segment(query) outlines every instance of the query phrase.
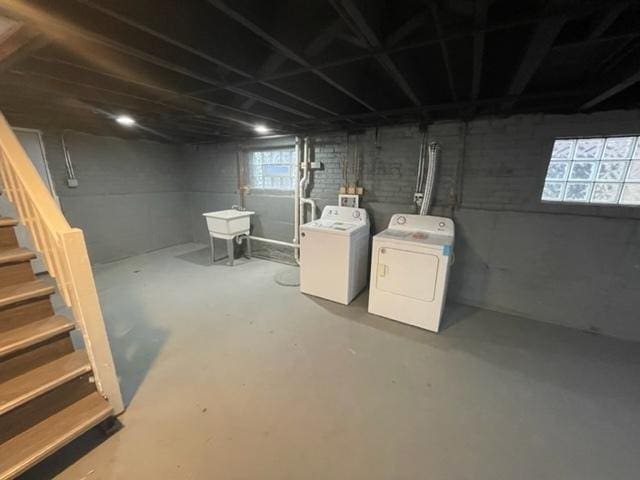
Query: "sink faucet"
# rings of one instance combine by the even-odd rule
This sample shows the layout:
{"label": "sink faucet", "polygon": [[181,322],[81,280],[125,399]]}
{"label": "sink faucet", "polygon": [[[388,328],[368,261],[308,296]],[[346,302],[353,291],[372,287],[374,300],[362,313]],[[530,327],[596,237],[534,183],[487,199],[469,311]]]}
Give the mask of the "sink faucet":
{"label": "sink faucet", "polygon": [[234,210],[241,211],[246,211],[246,208],[243,207],[239,205],[232,205],[232,207],[230,207]]}

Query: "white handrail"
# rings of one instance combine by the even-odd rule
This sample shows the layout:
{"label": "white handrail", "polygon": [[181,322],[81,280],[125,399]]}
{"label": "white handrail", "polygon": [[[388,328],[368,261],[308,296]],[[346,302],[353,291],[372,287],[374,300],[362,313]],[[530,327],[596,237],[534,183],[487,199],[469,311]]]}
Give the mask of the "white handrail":
{"label": "white handrail", "polygon": [[108,339],[82,230],[70,226],[4,117],[0,112],[0,174],[4,188],[3,192],[16,208],[20,221],[29,231],[36,247],[41,254],[50,276],[55,279],[59,293],[66,305],[72,309],[76,321],[82,333],[87,353],[93,369],[93,374],[98,391],[108,400],[116,414],[122,413],[124,407]]}

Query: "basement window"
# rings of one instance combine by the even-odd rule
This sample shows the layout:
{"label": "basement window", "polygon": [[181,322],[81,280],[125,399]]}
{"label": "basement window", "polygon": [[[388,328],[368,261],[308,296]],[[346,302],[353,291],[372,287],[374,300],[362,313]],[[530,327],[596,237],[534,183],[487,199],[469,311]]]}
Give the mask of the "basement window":
{"label": "basement window", "polygon": [[295,169],[295,155],[293,149],[270,149],[250,152],[248,162],[248,172],[249,188],[257,190],[268,190],[291,191],[294,189],[295,178],[296,174]]}
{"label": "basement window", "polygon": [[633,206],[640,206],[640,137],[632,136],[614,136],[608,137],[555,139],[541,198],[544,202],[560,202],[565,203]]}

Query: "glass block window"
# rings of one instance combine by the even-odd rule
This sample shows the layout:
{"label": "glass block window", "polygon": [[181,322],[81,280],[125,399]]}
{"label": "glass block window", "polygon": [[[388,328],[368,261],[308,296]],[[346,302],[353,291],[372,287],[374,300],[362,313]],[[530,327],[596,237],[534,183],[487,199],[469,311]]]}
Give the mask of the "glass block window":
{"label": "glass block window", "polygon": [[554,143],[541,198],[543,201],[588,204],[617,205],[640,206],[640,136],[618,136],[613,137],[557,139]]}
{"label": "glass block window", "polygon": [[296,176],[295,167],[295,157],[293,149],[269,149],[271,150],[254,151],[249,154],[248,163],[248,179],[250,188],[264,190],[278,190],[289,191],[293,190]]}

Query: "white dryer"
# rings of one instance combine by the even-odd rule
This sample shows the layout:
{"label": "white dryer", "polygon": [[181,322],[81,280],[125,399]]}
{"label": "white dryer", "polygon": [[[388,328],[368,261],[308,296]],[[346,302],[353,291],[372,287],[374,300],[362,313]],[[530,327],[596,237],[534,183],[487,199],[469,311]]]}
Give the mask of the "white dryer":
{"label": "white dryer", "polygon": [[373,237],[371,272],[368,312],[435,332],[439,330],[446,292],[453,251],[454,235],[454,222],[449,218],[429,216],[394,214],[388,228]]}
{"label": "white dryer", "polygon": [[358,293],[366,286],[370,235],[370,227],[367,213],[364,209],[338,206],[326,206],[320,219],[302,225],[300,237],[300,286],[301,292],[348,305]]}

